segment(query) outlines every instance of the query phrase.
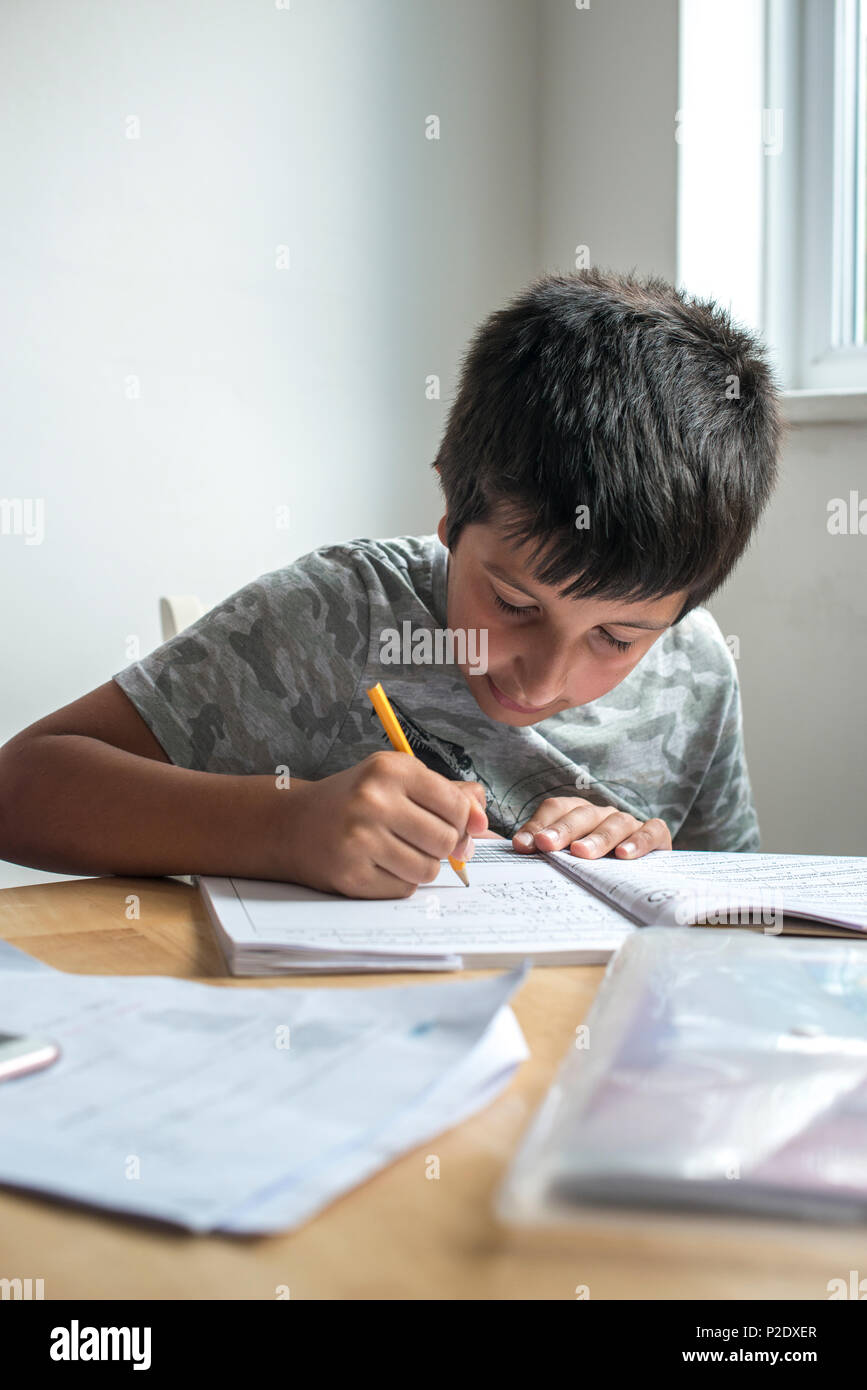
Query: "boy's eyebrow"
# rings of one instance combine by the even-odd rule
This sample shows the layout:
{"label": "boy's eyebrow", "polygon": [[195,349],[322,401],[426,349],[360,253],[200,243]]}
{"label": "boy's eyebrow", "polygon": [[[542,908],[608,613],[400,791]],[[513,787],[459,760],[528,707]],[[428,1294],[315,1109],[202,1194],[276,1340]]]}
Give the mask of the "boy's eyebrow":
{"label": "boy's eyebrow", "polygon": [[670,626],[669,622],[658,623],[636,620],[619,620],[615,618],[605,619],[605,623],[616,626],[622,626],[657,631],[662,631]]}
{"label": "boy's eyebrow", "polygon": [[539,597],[535,594],[524,585],[516,581],[504,570],[494,564],[482,561],[483,567],[487,569],[492,575],[499,578],[511,587],[516,589],[537,601]]}
{"label": "boy's eyebrow", "polygon": [[[522,584],[516,581],[504,570],[494,564],[482,561],[483,566],[494,576],[538,602],[538,596],[528,589]],[[643,620],[609,618],[604,621],[614,626],[637,628],[644,630],[661,631],[669,627],[669,622],[656,623]]]}

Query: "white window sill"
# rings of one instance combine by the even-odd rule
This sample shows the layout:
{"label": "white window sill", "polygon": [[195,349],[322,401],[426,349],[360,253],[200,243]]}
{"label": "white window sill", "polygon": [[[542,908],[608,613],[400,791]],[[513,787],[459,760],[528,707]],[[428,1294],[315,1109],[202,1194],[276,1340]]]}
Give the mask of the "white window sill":
{"label": "white window sill", "polygon": [[789,390],[782,393],[784,416],[789,424],[801,424],[867,422],[867,391],[856,388],[839,388],[816,390]]}

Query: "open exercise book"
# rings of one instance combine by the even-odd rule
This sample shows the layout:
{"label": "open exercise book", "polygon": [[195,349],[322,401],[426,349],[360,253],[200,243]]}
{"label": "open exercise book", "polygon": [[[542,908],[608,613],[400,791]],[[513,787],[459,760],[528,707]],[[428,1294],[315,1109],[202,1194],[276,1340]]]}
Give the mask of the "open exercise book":
{"label": "open exercise book", "polygon": [[446,970],[508,966],[526,959],[549,965],[605,963],[636,928],[645,925],[745,926],[770,934],[781,932],[855,936],[864,933],[867,950],[867,858],[656,851],[636,861],[578,859],[567,852],[529,856],[516,853],[507,842],[479,842],[468,866],[470,888],[463,886],[445,860],[437,879],[403,900],[350,899],[295,885],[248,879],[201,877],[198,883],[231,971],[237,975],[396,970]]}

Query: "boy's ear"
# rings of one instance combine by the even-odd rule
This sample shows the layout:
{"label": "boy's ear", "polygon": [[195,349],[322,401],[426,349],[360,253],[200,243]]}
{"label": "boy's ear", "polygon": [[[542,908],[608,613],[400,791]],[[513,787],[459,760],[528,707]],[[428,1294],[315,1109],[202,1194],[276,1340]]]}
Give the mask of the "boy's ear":
{"label": "boy's ear", "polygon": [[443,515],[438,524],[437,529],[437,535],[443,545],[447,545],[446,534],[447,536],[447,515]]}

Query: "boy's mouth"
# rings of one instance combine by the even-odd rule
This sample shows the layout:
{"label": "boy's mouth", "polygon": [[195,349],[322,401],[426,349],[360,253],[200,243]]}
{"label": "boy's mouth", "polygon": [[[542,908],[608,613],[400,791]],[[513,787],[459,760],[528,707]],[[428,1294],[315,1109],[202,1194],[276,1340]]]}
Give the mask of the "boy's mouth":
{"label": "boy's mouth", "polygon": [[497,701],[505,708],[517,712],[524,714],[537,713],[548,707],[544,705],[537,707],[522,705],[505,695],[496,685],[488,673],[486,677],[492,693]]}

